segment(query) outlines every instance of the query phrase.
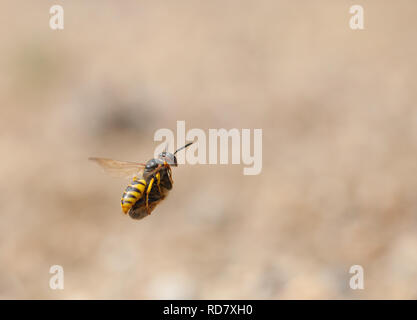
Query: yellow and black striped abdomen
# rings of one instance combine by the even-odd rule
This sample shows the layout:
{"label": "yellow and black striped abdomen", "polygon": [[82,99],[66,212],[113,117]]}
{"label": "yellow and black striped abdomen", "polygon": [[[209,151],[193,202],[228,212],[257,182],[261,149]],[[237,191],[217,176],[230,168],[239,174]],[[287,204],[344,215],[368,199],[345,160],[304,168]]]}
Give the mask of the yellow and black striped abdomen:
{"label": "yellow and black striped abdomen", "polygon": [[126,188],[122,196],[121,202],[121,206],[124,213],[128,213],[131,208],[137,201],[141,199],[142,196],[145,191],[146,185],[146,181],[143,179],[138,179],[135,177],[131,184]]}

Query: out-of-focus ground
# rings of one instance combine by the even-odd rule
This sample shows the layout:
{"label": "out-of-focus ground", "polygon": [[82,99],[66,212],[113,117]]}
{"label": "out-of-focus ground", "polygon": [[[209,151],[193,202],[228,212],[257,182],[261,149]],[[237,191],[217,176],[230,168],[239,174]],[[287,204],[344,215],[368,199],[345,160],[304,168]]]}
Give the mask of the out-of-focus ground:
{"label": "out-of-focus ground", "polygon": [[[269,299],[306,298],[417,298],[417,122],[416,57],[417,3],[413,1],[219,1],[8,1],[0,4],[0,178],[0,298],[78,299],[228,298]],[[137,222],[121,214],[120,197],[128,181],[111,178],[86,160],[90,156],[102,156],[125,160],[142,161],[149,159],[158,143],[153,141],[154,132],[162,127],[176,130],[176,120],[186,120],[186,128],[263,128],[263,170],[259,176],[243,176],[243,165],[187,165],[174,169],[175,189],[150,217]],[[349,6],[362,3],[365,11],[365,30],[355,32],[349,28]],[[56,32],[49,28],[49,7],[54,4],[64,5],[66,29]],[[349,267],[360,264],[365,269],[365,289],[356,291],[349,289]],[[63,265],[65,273],[65,290],[49,289],[50,265]]]}

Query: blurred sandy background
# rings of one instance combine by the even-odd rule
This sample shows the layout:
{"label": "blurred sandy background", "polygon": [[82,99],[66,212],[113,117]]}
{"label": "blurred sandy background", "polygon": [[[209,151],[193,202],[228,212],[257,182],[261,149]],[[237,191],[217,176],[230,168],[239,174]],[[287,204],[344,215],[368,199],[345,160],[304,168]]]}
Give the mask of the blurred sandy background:
{"label": "blurred sandy background", "polygon": [[[413,1],[219,1],[8,1],[0,4],[0,150],[0,298],[76,299],[231,298],[269,299],[308,298],[417,298],[417,124],[416,57],[417,3]],[[86,159],[92,155],[140,162],[149,159],[158,143],[153,141],[153,133],[160,128],[176,129],[176,120],[186,120],[186,128],[263,128],[263,172],[257,176],[243,176],[243,165],[182,166],[173,171],[175,186],[166,202],[162,203],[149,218],[137,222],[121,214],[120,197],[128,181],[111,178]],[[355,3],[365,6],[365,31],[354,31],[349,28],[349,7]],[[49,28],[49,8],[54,4],[64,5],[66,29],[56,32]],[[354,291],[349,288],[349,267],[358,263],[365,268],[365,291]],[[49,290],[49,267],[57,263],[65,267],[65,290]]]}

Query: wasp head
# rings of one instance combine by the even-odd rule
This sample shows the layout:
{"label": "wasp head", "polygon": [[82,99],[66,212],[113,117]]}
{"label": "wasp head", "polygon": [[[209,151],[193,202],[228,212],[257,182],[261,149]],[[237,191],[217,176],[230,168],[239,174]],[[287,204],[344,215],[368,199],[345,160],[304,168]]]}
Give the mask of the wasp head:
{"label": "wasp head", "polygon": [[168,165],[176,167],[178,166],[177,161],[176,155],[171,153],[164,151],[163,152],[159,154],[158,161],[158,163],[163,164],[166,162]]}
{"label": "wasp head", "polygon": [[161,153],[159,155],[158,160],[157,158],[158,163],[162,164],[166,163],[171,166],[177,167],[178,165],[176,155],[177,152],[190,146],[193,142],[191,142],[182,147],[178,149],[173,153],[170,153],[166,151],[164,151]]}

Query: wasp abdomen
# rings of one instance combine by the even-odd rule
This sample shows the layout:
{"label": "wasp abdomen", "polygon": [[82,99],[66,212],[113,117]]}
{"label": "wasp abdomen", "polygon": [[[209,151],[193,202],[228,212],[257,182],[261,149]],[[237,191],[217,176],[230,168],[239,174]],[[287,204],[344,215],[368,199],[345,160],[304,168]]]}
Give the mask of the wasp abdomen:
{"label": "wasp abdomen", "polygon": [[140,179],[134,178],[134,179],[130,185],[126,188],[122,196],[121,202],[121,206],[124,213],[127,213],[131,208],[142,196],[145,190],[146,185],[146,181],[144,179]]}

